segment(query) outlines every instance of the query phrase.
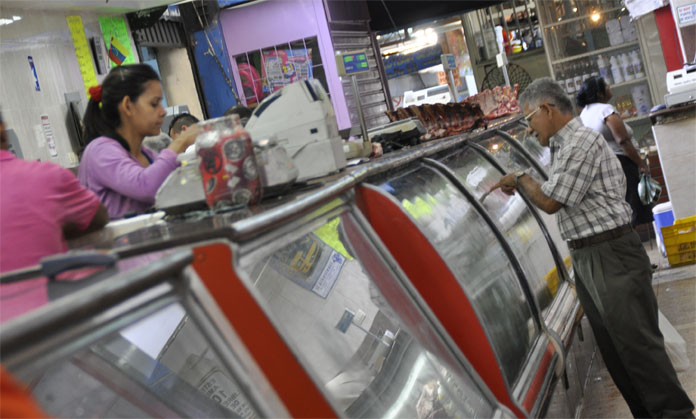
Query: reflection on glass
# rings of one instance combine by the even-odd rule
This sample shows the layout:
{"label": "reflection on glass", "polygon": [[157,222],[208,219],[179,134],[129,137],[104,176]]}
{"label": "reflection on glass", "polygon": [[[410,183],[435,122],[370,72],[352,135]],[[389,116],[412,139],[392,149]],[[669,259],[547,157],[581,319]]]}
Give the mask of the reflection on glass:
{"label": "reflection on glass", "polygon": [[22,377],[25,381],[32,382],[31,388],[33,395],[44,410],[51,415],[61,417],[164,417],[178,416],[199,417],[236,417],[251,418],[258,417],[256,410],[241,392],[241,388],[191,319],[181,305],[174,303],[120,331],[112,334],[87,347],[81,346],[63,362],[53,365],[38,377]]}
{"label": "reflection on glass", "polygon": [[493,413],[492,407],[470,379],[452,375],[434,355],[424,349],[405,329],[399,318],[364,270],[353,249],[366,246],[348,240],[343,228],[344,215],[333,219],[319,228],[282,247],[268,250],[269,254],[247,269],[247,274],[271,311],[274,320],[293,349],[307,365],[334,405],[349,417],[486,417]]}
{"label": "reflection on glass", "polygon": [[[441,255],[471,299],[487,332],[503,368],[503,372],[510,385],[515,382],[527,356],[537,332],[528,303],[509,261],[494,234],[480,215],[456,187],[430,168],[423,167],[391,180],[379,187],[395,196]],[[472,182],[482,182],[486,177],[485,171],[469,173]]]}
{"label": "reflection on glass", "polygon": [[[529,209],[519,194],[508,196],[499,189],[496,189],[486,196],[482,203],[500,230],[505,234],[517,257],[520,262],[541,310],[545,312],[548,308],[557,290],[559,283],[559,277],[555,263],[549,247],[542,230]],[[492,188],[504,174],[498,170],[474,150],[467,148],[443,158],[442,162],[452,169],[478,200]],[[477,182],[472,182],[471,172],[483,174]]]}
{"label": "reflection on glass", "polygon": [[[549,174],[550,171],[550,149],[539,144],[535,137],[526,134],[526,128],[518,125],[507,130],[507,133],[519,141],[522,145],[537,161]],[[551,215],[539,210],[539,213],[557,249],[564,261],[566,267],[570,268],[570,257],[569,250],[565,242],[561,237],[555,216]],[[515,163],[521,163],[524,157],[515,157],[511,156],[507,160],[504,153],[493,154],[508,171],[523,170],[530,174],[534,180],[541,184],[545,181],[536,170],[525,170],[525,167],[516,167]],[[511,147],[510,153],[520,153]],[[492,137],[490,141],[498,141],[496,137]],[[480,143],[486,147],[484,143]]]}
{"label": "reflection on glass", "polygon": [[542,167],[548,172],[550,168],[551,159],[550,148],[541,146],[535,136],[528,134],[525,126],[517,125],[505,131],[510,135],[517,140]]}
{"label": "reflection on glass", "polygon": [[513,172],[521,170],[531,174],[534,180],[538,182],[544,182],[543,178],[531,164],[524,154],[511,145],[508,141],[499,136],[494,136],[478,142],[480,145],[488,150],[491,155],[509,172]]}

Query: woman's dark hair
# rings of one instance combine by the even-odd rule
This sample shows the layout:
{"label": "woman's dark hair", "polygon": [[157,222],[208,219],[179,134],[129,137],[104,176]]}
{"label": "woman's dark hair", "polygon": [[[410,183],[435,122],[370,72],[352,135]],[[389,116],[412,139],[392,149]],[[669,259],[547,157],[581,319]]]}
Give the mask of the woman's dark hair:
{"label": "woman's dark hair", "polygon": [[146,64],[135,64],[116,67],[112,69],[103,81],[101,87],[101,103],[91,98],[88,102],[83,121],[84,125],[84,137],[87,144],[97,137],[106,136],[115,139],[128,151],[130,151],[128,144],[116,131],[121,123],[118,107],[123,98],[127,96],[135,102],[144,91],[146,83],[153,80],[159,81],[159,77],[152,67]]}
{"label": "woman's dark hair", "polygon": [[588,105],[602,101],[606,95],[606,81],[601,77],[593,76],[583,82],[579,92],[576,95],[576,103],[580,109]]}

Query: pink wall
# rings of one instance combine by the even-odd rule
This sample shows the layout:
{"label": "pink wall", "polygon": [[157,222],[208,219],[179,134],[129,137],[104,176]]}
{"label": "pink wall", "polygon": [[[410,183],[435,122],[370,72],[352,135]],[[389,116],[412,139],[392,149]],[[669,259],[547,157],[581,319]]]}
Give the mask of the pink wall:
{"label": "pink wall", "polygon": [[347,128],[351,126],[342,86],[338,75],[329,31],[322,0],[269,0],[222,11],[220,17],[221,26],[237,85],[241,86],[234,56],[243,53],[304,38],[316,36],[319,44],[320,53],[339,129]]}

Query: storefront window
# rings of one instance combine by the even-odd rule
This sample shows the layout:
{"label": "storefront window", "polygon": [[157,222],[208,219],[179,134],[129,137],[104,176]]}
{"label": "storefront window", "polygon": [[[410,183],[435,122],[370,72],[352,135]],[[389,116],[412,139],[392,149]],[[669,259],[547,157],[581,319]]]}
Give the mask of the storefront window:
{"label": "storefront window", "polygon": [[251,51],[235,56],[241,84],[237,90],[243,92],[243,100],[247,106],[256,106],[263,98],[288,84],[301,80],[319,79],[326,88],[326,79],[316,37],[312,37],[272,46],[258,50]]}
{"label": "storefront window", "polygon": [[[380,35],[378,39],[394,108],[425,104],[444,103],[460,100],[477,93],[470,59],[460,19],[451,18],[426,25],[401,30],[391,33]],[[452,100],[448,82],[448,74],[442,66],[441,54],[451,54],[455,56],[456,68],[451,72],[457,89],[457,98]]]}

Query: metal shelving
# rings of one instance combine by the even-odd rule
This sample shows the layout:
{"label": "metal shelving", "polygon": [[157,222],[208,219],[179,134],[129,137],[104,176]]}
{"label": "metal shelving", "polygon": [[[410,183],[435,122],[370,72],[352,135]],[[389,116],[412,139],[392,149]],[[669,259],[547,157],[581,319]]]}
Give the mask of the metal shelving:
{"label": "metal shelving", "polygon": [[627,81],[620,83],[612,84],[611,87],[612,89],[621,87],[642,82],[647,82],[647,77],[643,77],[628,81]]}
{"label": "metal shelving", "polygon": [[[559,26],[581,20],[590,18],[591,14],[584,15],[566,19],[559,18],[560,20],[542,26],[543,29],[546,29],[554,27]],[[601,12],[608,13],[623,9],[620,7],[613,7],[615,8],[606,9]]]}
{"label": "metal shelving", "polygon": [[597,55],[633,46],[639,45],[639,41],[633,41],[625,43],[604,48],[581,54],[576,55],[553,61],[550,61],[552,65],[560,64],[564,63],[595,55]]}

